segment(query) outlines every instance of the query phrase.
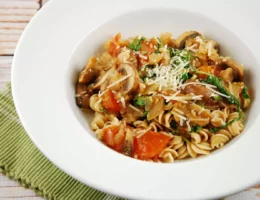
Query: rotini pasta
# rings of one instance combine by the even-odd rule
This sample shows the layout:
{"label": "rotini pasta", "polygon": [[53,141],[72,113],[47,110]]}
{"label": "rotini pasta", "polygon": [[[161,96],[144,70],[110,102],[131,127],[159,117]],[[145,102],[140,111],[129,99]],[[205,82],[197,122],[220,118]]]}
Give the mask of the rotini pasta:
{"label": "rotini pasta", "polygon": [[[235,136],[239,135],[242,131],[244,127],[243,122],[242,124],[241,120],[236,120],[238,121],[235,121],[227,127],[230,133],[234,136]],[[231,121],[239,118],[239,114],[238,112],[234,112],[229,115],[227,120],[228,120],[229,123]]]}
{"label": "rotini pasta", "polygon": [[140,36],[123,40],[120,33],[117,34],[105,44],[105,51],[99,55],[90,57],[85,67],[79,75],[76,91],[76,104],[85,112],[90,108],[95,114],[90,126],[101,141],[110,148],[124,155],[150,162],[165,162],[169,163],[188,158],[195,158],[202,155],[208,155],[211,151],[221,148],[233,138],[240,134],[244,129],[243,120],[243,111],[250,106],[251,101],[248,90],[243,81],[244,68],[229,57],[221,57],[218,42],[206,38],[196,31],[187,31],[174,40],[171,33],[164,33],[159,37],[147,38]]}

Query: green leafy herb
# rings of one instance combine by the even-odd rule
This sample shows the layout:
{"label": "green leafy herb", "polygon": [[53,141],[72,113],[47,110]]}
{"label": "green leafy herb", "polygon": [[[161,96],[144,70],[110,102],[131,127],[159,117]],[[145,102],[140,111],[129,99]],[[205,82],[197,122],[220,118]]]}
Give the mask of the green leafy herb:
{"label": "green leafy herb", "polygon": [[191,143],[190,142],[186,137],[182,136],[183,140],[187,143]]}
{"label": "green leafy herb", "polygon": [[220,92],[230,97],[231,98],[227,98],[227,100],[230,104],[234,104],[240,106],[240,102],[239,101],[234,95],[230,94],[222,84],[220,79],[212,75],[210,75],[208,74],[206,79],[203,81],[209,84],[215,85],[219,91]]}
{"label": "green leafy herb", "polygon": [[233,123],[240,120],[243,116],[243,113],[240,107],[238,107],[239,115],[237,118],[235,118],[228,122],[226,124],[219,127],[213,128],[208,129],[213,133],[214,133],[222,129],[226,128]]}
{"label": "green leafy herb", "polygon": [[[189,68],[190,67],[191,55],[189,51],[185,49],[181,50],[172,48],[173,47],[169,47],[168,49],[170,54],[171,59],[172,58],[176,56],[181,58],[182,62],[187,64],[183,67],[185,68]],[[178,59],[174,59],[172,65],[173,63],[173,67],[174,65],[178,65],[180,64],[180,60]]]}
{"label": "green leafy herb", "polygon": [[170,124],[171,128],[176,129],[178,128],[177,125],[176,121],[171,121]]}
{"label": "green leafy herb", "polygon": [[191,78],[191,74],[186,72],[182,75],[182,78],[184,82]]}
{"label": "green leafy herb", "polygon": [[214,95],[216,96],[212,96],[211,98],[216,101],[220,101],[224,99],[220,96],[218,95]]}
{"label": "green leafy herb", "polygon": [[201,130],[203,128],[200,126],[195,126],[193,127],[192,127],[190,132],[197,132]]}
{"label": "green leafy herb", "polygon": [[134,40],[130,45],[129,43],[128,48],[135,51],[139,51],[141,48],[141,42],[145,40],[145,38],[143,37],[139,38],[141,39],[135,38]]}
{"label": "green leafy herb", "polygon": [[144,107],[145,105],[146,97],[144,96],[138,96],[134,98],[133,103],[134,106]]}
{"label": "green leafy herb", "polygon": [[101,108],[102,112],[107,113],[105,114],[109,114],[108,110],[102,106]]}
{"label": "green leafy herb", "polygon": [[141,51],[141,54],[146,55],[144,54],[148,54],[148,51]]}
{"label": "green leafy herb", "polygon": [[155,52],[156,54],[160,53],[160,50],[158,49],[162,48],[162,44],[161,40],[157,37],[158,42],[157,49]]}
{"label": "green leafy herb", "polygon": [[244,99],[250,99],[249,92],[248,94],[248,89],[245,85],[242,91],[242,95]]}
{"label": "green leafy herb", "polygon": [[149,112],[147,111],[145,111],[142,116],[142,118],[146,118]]}

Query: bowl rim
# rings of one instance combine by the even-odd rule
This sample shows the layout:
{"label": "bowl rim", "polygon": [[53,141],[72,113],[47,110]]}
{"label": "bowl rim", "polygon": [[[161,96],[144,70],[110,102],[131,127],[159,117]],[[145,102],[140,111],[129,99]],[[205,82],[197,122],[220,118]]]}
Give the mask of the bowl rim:
{"label": "bowl rim", "polygon": [[[124,196],[128,195],[130,198],[134,197],[129,194],[116,192],[109,189],[105,187],[101,187],[101,186],[86,179],[84,179],[77,174],[77,175],[69,169],[55,159],[48,150],[41,146],[40,142],[34,136],[31,129],[28,124],[28,120],[24,118],[21,109],[21,105],[19,101],[19,97],[17,96],[18,82],[15,78],[17,77],[17,71],[19,60],[19,56],[23,48],[23,44],[26,39],[28,33],[33,27],[34,23],[36,23],[37,19],[41,17],[42,13],[47,12],[49,7],[51,7],[54,3],[59,1],[55,0],[50,2],[42,9],[39,12],[32,20],[25,30],[21,37],[18,44],[14,58],[12,69],[12,82],[15,84],[12,84],[12,91],[14,99],[14,103],[15,103],[18,114],[23,125],[28,132],[29,135],[33,141],[43,154],[47,157],[54,163],[66,172],[74,177],[79,180],[103,191],[117,195]],[[140,165],[145,168],[150,167],[151,164],[141,161],[135,160],[132,164]],[[154,169],[163,168],[168,170],[169,166],[160,164],[153,164],[155,166]],[[243,189],[257,183],[260,179],[256,179],[254,183],[252,180],[250,185],[244,185]],[[76,46],[73,52],[78,48],[82,41],[86,39],[87,34]],[[239,190],[243,188],[239,187],[229,192],[230,194]],[[129,162],[124,159],[122,155],[116,157],[124,160],[129,163]],[[195,165],[199,166],[200,164],[195,160],[193,161],[197,163]],[[94,27],[90,33],[94,30],[100,26]],[[136,10],[132,10],[129,13],[137,11]],[[195,12],[195,14],[205,16],[203,15]],[[183,163],[183,167],[188,164]],[[217,196],[209,196],[214,197],[220,196],[216,194]],[[190,10],[185,10],[190,13]],[[109,21],[114,19],[112,17]],[[178,9],[176,8],[169,8],[172,9]],[[139,196],[142,198],[145,196]],[[213,20],[210,18],[211,21],[215,21]],[[181,9],[184,10],[186,9]],[[178,168],[181,166],[177,167]]]}

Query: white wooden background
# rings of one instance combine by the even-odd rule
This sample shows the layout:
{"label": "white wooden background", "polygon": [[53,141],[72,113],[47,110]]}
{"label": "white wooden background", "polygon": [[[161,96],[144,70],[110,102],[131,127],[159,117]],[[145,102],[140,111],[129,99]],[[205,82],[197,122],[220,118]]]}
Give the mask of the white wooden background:
{"label": "white wooden background", "polygon": [[[10,80],[12,59],[16,44],[24,28],[28,23],[32,17],[48,0],[0,0],[0,91]],[[32,190],[23,188],[19,184],[12,180],[6,177],[2,174],[0,174],[0,200],[43,200],[43,198],[37,196]],[[260,200],[260,187],[255,187],[223,199],[228,200]]]}

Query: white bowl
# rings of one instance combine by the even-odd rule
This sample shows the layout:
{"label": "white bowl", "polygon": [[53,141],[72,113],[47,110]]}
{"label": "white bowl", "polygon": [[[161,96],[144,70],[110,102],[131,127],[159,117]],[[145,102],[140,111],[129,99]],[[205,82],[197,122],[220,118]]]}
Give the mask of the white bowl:
{"label": "white bowl", "polygon": [[[158,4],[151,1],[150,8],[145,8],[147,4],[139,2],[139,10],[135,11],[133,3],[126,10],[124,4],[117,2],[117,9],[99,7],[97,2],[89,5],[83,0],[77,0],[82,4],[73,6],[72,1],[65,1],[61,4],[56,0],[44,9],[40,13],[30,24],[23,35],[15,55],[12,74],[12,87],[15,104],[22,123],[32,139],[42,152],[54,163],[63,170],[77,179],[93,187],[106,192],[124,197],[140,199],[205,199],[218,197],[230,194],[246,188],[260,182],[260,161],[259,157],[260,147],[258,143],[260,136],[257,132],[260,127],[258,115],[260,107],[257,103],[260,97],[257,88],[260,83],[260,79],[255,75],[259,73],[260,67],[253,53],[243,40],[231,31],[208,17],[186,10],[177,9],[169,3],[169,8],[157,8]],[[162,32],[172,32],[175,37],[186,30],[196,30],[220,43],[222,55],[228,55],[246,66],[246,81],[255,92],[252,104],[245,123],[245,129],[241,135],[233,140],[221,150],[216,151],[208,156],[170,164],[150,163],[137,160],[124,156],[108,148],[97,140],[90,128],[89,124],[93,114],[84,115],[76,105],[74,100],[76,78],[90,56],[100,52],[104,42],[117,32],[121,32],[125,38],[139,34],[146,36],[158,36]],[[35,37],[48,25],[52,29],[39,40]],[[81,28],[83,21],[89,28]],[[51,18],[58,13],[61,17]],[[106,19],[101,17],[106,15]],[[79,35],[78,31],[83,31]]]}

